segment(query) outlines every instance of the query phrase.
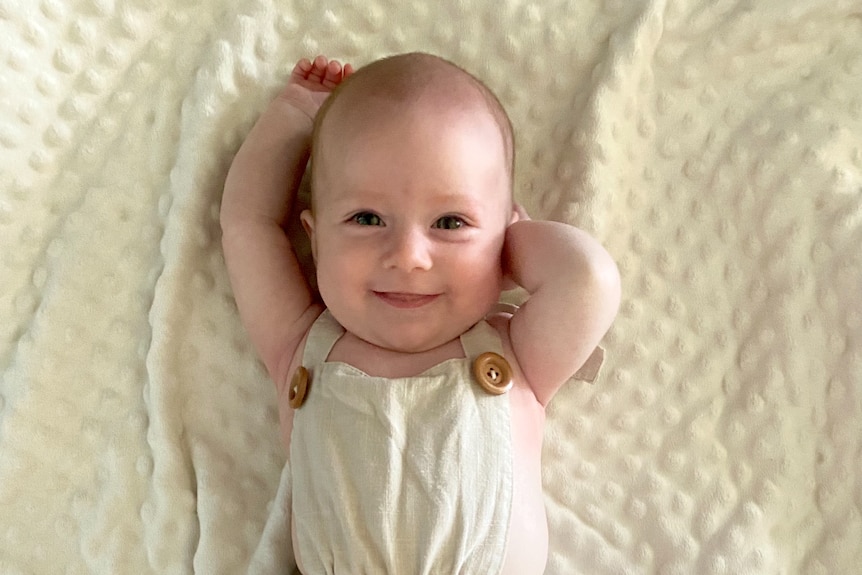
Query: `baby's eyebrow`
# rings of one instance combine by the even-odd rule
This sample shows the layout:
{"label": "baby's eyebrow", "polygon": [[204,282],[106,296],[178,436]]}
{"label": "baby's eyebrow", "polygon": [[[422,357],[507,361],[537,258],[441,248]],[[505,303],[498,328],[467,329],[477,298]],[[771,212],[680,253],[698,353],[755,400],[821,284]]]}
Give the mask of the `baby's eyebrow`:
{"label": "baby's eyebrow", "polygon": [[[378,190],[354,188],[354,189],[341,191],[338,195],[332,194],[327,197],[327,204],[338,211],[347,211],[365,209],[384,209],[392,205],[400,205],[398,197],[390,192]],[[425,191],[428,200],[425,205],[443,215],[451,213],[460,213],[470,215],[480,214],[486,203],[480,198],[468,193],[454,192],[447,189],[437,191],[432,188]]]}
{"label": "baby's eyebrow", "polygon": [[371,190],[355,189],[344,191],[339,195],[332,198],[333,203],[349,203],[378,202],[386,199],[387,195],[385,192]]}
{"label": "baby's eyebrow", "polygon": [[467,198],[463,196],[458,196],[452,198],[441,200],[439,204],[439,209],[441,215],[454,214],[459,214],[474,218],[483,213],[484,204],[471,198]]}
{"label": "baby's eyebrow", "polygon": [[434,195],[434,199],[442,203],[459,203],[472,205],[476,203],[471,197],[465,194],[448,192],[438,193]]}

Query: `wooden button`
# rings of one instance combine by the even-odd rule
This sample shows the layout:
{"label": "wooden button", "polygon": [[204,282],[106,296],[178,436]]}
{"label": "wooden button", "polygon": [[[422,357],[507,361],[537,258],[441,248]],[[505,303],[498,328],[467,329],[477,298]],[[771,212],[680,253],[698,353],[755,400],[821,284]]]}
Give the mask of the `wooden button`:
{"label": "wooden button", "polygon": [[476,358],[473,364],[473,373],[475,378],[482,388],[489,393],[495,395],[505,394],[513,386],[512,372],[508,362],[501,356],[493,352],[485,352]]}
{"label": "wooden button", "polygon": [[292,378],[289,391],[289,404],[294,409],[298,409],[303,403],[306,397],[308,389],[308,372],[306,368],[300,365],[295,372]]}

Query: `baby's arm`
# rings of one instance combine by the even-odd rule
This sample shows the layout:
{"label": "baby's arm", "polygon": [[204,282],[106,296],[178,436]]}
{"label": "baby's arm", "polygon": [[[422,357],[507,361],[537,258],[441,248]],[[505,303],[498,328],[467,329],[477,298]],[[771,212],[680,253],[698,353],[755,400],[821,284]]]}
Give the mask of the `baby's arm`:
{"label": "baby's arm", "polygon": [[518,221],[507,228],[503,262],[511,278],[529,293],[530,297],[512,317],[509,326],[509,335],[512,347],[521,370],[539,402],[545,406],[557,391],[586,361],[612,323],[620,303],[620,280],[617,268],[608,252],[587,233],[566,224],[546,221]]}
{"label": "baby's arm", "polygon": [[252,342],[274,381],[281,388],[286,377],[286,371],[298,343],[320,310],[313,302],[310,290],[282,226],[288,215],[308,159],[314,116],[328,93],[353,70],[319,56],[313,63],[305,59],[298,63],[285,90],[270,104],[252,129],[235,157],[227,176],[220,214],[225,260],[240,316]]}

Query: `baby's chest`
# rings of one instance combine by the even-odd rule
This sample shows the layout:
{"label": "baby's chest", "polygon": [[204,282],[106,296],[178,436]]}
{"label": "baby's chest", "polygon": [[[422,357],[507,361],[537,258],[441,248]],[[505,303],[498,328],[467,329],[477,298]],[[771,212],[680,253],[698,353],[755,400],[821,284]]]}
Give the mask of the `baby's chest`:
{"label": "baby's chest", "polygon": [[[346,364],[328,362],[315,369],[307,398],[294,413],[291,446],[291,460],[296,467],[319,466],[349,470],[351,481],[375,484],[381,489],[399,490],[414,483],[436,485],[446,476],[444,469],[461,469],[451,480],[464,481],[472,486],[485,473],[510,475],[513,464],[513,440],[509,399],[506,395],[490,396],[470,381],[467,360],[452,360],[436,366],[424,375],[395,379],[369,376]],[[461,489],[454,482],[448,489],[457,492]]]}
{"label": "baby's chest", "polygon": [[379,348],[346,334],[334,344],[326,361],[347,364],[370,376],[389,378],[404,378],[418,375],[447,360],[465,357],[463,351],[457,340],[429,351],[418,353],[402,353]]}

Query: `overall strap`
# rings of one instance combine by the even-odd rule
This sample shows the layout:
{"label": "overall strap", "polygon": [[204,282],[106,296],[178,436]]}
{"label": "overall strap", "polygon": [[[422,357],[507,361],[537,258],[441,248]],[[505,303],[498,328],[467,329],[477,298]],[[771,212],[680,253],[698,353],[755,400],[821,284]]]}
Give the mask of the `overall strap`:
{"label": "overall strap", "polygon": [[302,365],[308,369],[312,369],[316,366],[322,364],[326,359],[335,343],[344,333],[344,329],[332,316],[328,309],[325,309],[315,321],[311,328],[304,348]]}
{"label": "overall strap", "polygon": [[465,333],[460,336],[461,344],[467,359],[471,361],[475,360],[478,356],[486,352],[493,352],[501,356],[504,356],[503,346],[499,335],[495,329],[484,320],[481,320]]}
{"label": "overall strap", "polygon": [[[461,336],[461,342],[466,357],[472,361],[481,354],[490,351],[502,356],[504,355],[503,348],[499,333],[489,324],[484,320],[480,320],[476,325]],[[504,313],[513,314],[518,310],[518,306],[502,302],[497,302],[488,313],[486,317],[499,313]]]}

